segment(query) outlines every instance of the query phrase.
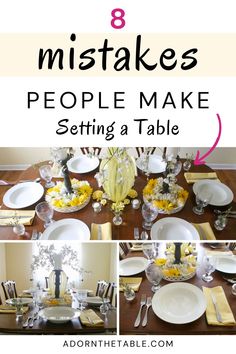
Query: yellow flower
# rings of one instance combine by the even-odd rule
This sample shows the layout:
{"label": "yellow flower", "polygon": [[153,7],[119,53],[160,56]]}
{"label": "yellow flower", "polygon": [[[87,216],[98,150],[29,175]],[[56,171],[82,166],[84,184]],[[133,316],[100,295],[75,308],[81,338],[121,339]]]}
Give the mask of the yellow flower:
{"label": "yellow flower", "polygon": [[123,202],[115,202],[117,203],[112,203],[111,209],[116,212],[119,212],[123,210],[125,206]]}
{"label": "yellow flower", "polygon": [[128,198],[129,197],[133,199],[137,197],[138,195],[137,191],[133,189],[131,189],[128,194]]}
{"label": "yellow flower", "polygon": [[162,258],[157,259],[155,260],[155,264],[158,266],[162,266],[166,264],[166,259]]}
{"label": "yellow flower", "polygon": [[79,193],[85,194],[84,193],[88,195],[89,196],[90,196],[92,192],[92,188],[88,185],[86,184],[82,186],[79,188]]}
{"label": "yellow flower", "polygon": [[169,202],[171,201],[165,200],[155,200],[154,202],[153,200],[153,204],[156,208],[169,212],[167,211],[171,211],[174,207],[173,203]]}
{"label": "yellow flower", "polygon": [[189,195],[188,191],[184,190],[185,189],[180,189],[177,194],[177,198],[179,199],[183,199],[185,202],[188,197],[188,193]]}
{"label": "yellow flower", "polygon": [[97,191],[93,192],[92,198],[95,200],[100,201],[101,200],[103,195],[103,191],[99,190],[95,190]]}
{"label": "yellow flower", "polygon": [[181,273],[178,269],[174,268],[169,268],[171,269],[164,269],[163,272],[164,275],[170,277],[177,277],[181,275]]}
{"label": "yellow flower", "polygon": [[101,199],[101,205],[104,206],[107,204],[107,200],[105,199]]}
{"label": "yellow flower", "polygon": [[124,205],[126,205],[130,204],[130,200],[128,199],[124,199],[124,202],[123,200]]}

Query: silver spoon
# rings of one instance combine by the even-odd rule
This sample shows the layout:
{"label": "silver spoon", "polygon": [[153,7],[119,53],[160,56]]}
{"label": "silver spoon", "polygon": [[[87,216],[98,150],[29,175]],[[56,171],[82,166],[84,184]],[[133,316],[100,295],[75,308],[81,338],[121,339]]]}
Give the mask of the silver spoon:
{"label": "silver spoon", "polygon": [[143,240],[148,240],[148,233],[146,231],[142,231],[141,234],[140,239]]}

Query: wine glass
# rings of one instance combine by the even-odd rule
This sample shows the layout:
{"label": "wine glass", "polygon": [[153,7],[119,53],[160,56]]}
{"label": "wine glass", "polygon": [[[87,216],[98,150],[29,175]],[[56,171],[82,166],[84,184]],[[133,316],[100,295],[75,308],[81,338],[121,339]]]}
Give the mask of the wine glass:
{"label": "wine glass", "polygon": [[147,257],[149,262],[155,258],[156,256],[156,251],[153,244],[151,243],[143,243],[142,248],[144,255]]}
{"label": "wine glass", "polygon": [[44,165],[39,168],[40,177],[41,176],[46,182],[45,186],[46,188],[50,188],[54,186],[56,185],[54,184],[56,183],[52,182],[52,169],[50,165]]}
{"label": "wine glass", "polygon": [[77,298],[79,304],[79,308],[81,311],[85,309],[87,305],[86,301],[87,295],[87,290],[78,290],[76,298]]}
{"label": "wine glass", "polygon": [[158,212],[156,208],[155,208],[149,203],[144,203],[142,207],[142,215],[144,219],[143,224],[142,222],[142,227],[147,230],[150,230],[152,226],[152,221],[158,216]]}
{"label": "wine glass", "polygon": [[45,228],[47,228],[50,224],[54,222],[53,218],[52,220],[53,214],[53,209],[49,203],[45,202],[40,202],[42,203],[37,204],[35,209],[38,217],[45,222],[44,225]]}
{"label": "wine glass", "polygon": [[196,204],[198,204],[194,207],[193,208],[193,212],[198,215],[200,215],[204,214],[204,209],[209,203],[211,199],[212,195],[211,193],[206,192],[202,193],[198,192],[196,194]]}
{"label": "wine glass", "polygon": [[163,275],[162,276],[162,271],[155,263],[151,263],[146,269],[145,271],[148,281],[154,285],[151,288],[152,291],[155,292],[161,288],[160,283],[162,279]]}
{"label": "wine glass", "polygon": [[205,273],[202,275],[202,279],[206,282],[211,282],[213,280],[213,276],[210,274],[213,273],[215,271],[216,267],[216,259],[214,257],[205,255],[203,259],[203,268]]}

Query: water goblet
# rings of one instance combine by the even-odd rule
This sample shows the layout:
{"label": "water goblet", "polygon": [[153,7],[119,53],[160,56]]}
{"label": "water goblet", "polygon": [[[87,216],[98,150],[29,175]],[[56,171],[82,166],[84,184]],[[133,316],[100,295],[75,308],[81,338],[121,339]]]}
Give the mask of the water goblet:
{"label": "water goblet", "polygon": [[197,204],[194,208],[193,206],[193,211],[195,214],[200,215],[204,214],[204,208],[208,205],[210,201],[212,196],[211,193],[206,193],[208,192],[201,193],[197,192],[196,195],[196,204]]}
{"label": "water goblet", "polygon": [[46,228],[55,220],[52,219],[53,215],[53,209],[49,203],[45,202],[40,202],[42,203],[37,204],[35,209],[38,217],[45,222],[44,225],[45,229]]}
{"label": "water goblet", "polygon": [[147,230],[150,230],[152,226],[152,220],[153,222],[158,215],[158,212],[156,208],[155,208],[149,203],[144,203],[142,207],[142,215],[144,219],[143,224],[142,222],[142,227]]}
{"label": "water goblet", "polygon": [[150,263],[156,256],[156,251],[153,244],[151,243],[143,243],[142,248],[144,254],[147,258]]}
{"label": "water goblet", "polygon": [[50,188],[54,186],[56,185],[54,184],[56,183],[52,182],[52,167],[49,165],[44,165],[39,168],[40,177],[41,176],[46,182],[45,186],[46,188]]}
{"label": "water goblet", "polygon": [[151,263],[146,269],[145,271],[148,281],[153,284],[151,288],[152,291],[155,292],[161,288],[160,283],[162,279],[163,275],[162,276],[162,271],[159,266],[158,267],[155,263]]}
{"label": "water goblet", "polygon": [[211,274],[215,271],[216,267],[216,259],[214,257],[210,256],[204,256],[203,261],[203,268],[205,273],[202,275],[202,279],[206,282],[211,282],[213,280],[213,276]]}
{"label": "water goblet", "polygon": [[100,313],[106,317],[108,312],[110,308],[109,299],[107,298],[102,298],[103,303],[102,304],[100,307]]}
{"label": "water goblet", "polygon": [[87,290],[78,290],[77,295],[77,299],[79,304],[79,308],[82,312],[86,307],[87,305],[86,301],[87,295]]}

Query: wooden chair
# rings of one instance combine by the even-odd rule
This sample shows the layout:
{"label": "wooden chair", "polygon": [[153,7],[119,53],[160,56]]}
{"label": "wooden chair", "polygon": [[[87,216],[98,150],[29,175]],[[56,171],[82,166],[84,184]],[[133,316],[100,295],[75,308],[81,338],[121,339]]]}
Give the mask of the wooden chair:
{"label": "wooden chair", "polygon": [[[117,289],[116,283],[112,282],[111,284],[110,282],[110,286],[106,297],[109,298],[110,303],[112,306],[114,295],[116,295],[115,293],[116,287]],[[115,307],[117,307],[116,304],[117,300],[115,298]]]}
{"label": "wooden chair", "polygon": [[101,297],[106,297],[108,296],[109,288],[110,290],[111,283],[108,282],[104,280],[100,280],[97,282],[97,286],[96,293],[95,295]]}
{"label": "wooden chair", "polygon": [[0,305],[2,305],[1,295],[0,298]]}
{"label": "wooden chair", "polygon": [[229,250],[234,251],[236,247],[236,242],[230,242],[229,245]]}
{"label": "wooden chair", "polygon": [[4,295],[6,300],[9,299],[17,297],[16,285],[15,281],[11,280],[6,280],[8,281],[2,282],[1,283],[3,289]]}
{"label": "wooden chair", "polygon": [[[138,156],[139,157],[144,153],[145,149],[144,147],[137,147],[135,148]],[[167,147],[164,147],[162,153],[162,155],[163,161],[166,157]],[[156,149],[156,147],[152,147],[149,153],[149,155],[151,154],[155,154],[154,153]]]}
{"label": "wooden chair", "polygon": [[92,151],[94,155],[98,157],[99,157],[99,156],[101,152],[102,148],[98,147],[82,147],[80,148],[83,154],[90,154]]}

